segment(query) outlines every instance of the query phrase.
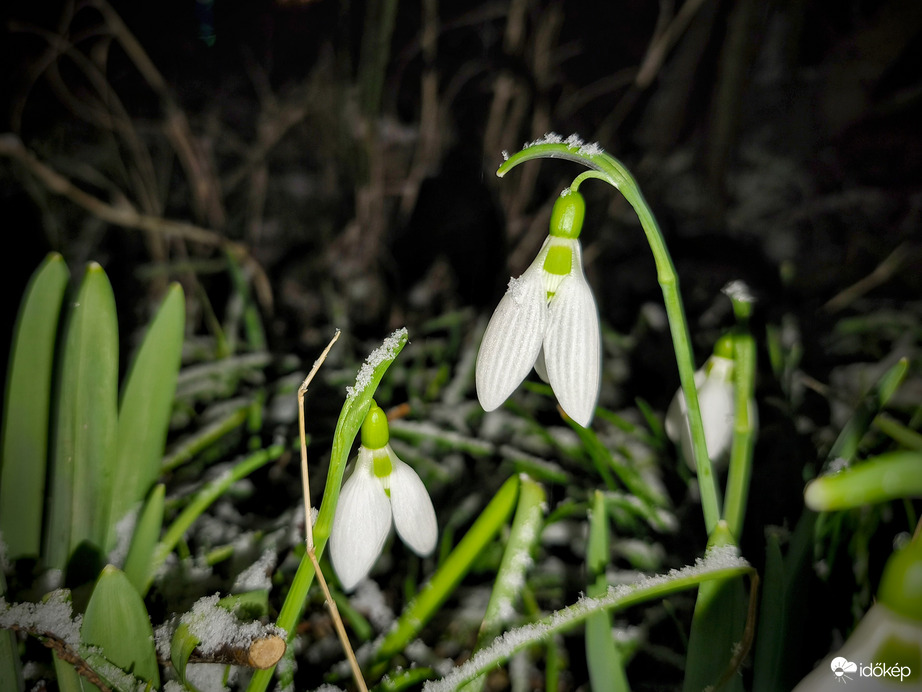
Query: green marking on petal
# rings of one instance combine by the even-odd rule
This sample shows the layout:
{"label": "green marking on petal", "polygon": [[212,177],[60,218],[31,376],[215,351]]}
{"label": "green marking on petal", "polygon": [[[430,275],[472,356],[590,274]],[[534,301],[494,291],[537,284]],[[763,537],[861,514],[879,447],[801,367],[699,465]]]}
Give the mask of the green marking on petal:
{"label": "green marking on petal", "polygon": [[572,265],[572,259],[573,253],[570,247],[558,245],[552,245],[548,250],[544,263],[544,269],[547,273],[561,276],[569,275]]}
{"label": "green marking on petal", "polygon": [[387,444],[389,440],[389,432],[386,414],[376,403],[373,399],[370,407],[361,428],[361,444],[365,447],[372,450],[378,450],[384,448]]}
{"label": "green marking on petal", "polygon": [[[373,472],[376,477],[380,479],[388,478],[392,472],[393,469],[389,454],[383,449],[378,449],[373,454]],[[389,497],[389,490],[387,490],[388,495]]]}

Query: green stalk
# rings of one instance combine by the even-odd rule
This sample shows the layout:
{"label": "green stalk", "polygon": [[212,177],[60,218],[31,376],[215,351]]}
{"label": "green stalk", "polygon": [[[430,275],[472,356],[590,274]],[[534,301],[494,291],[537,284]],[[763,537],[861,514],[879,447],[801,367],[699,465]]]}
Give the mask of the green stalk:
{"label": "green stalk", "polygon": [[678,277],[658,225],[636,182],[623,164],[594,144],[586,145],[573,136],[565,142],[558,137],[548,136],[545,141],[536,143],[509,157],[496,172],[500,178],[519,163],[539,158],[558,158],[579,163],[591,169],[576,178],[570,188],[575,191],[583,180],[596,177],[608,183],[620,191],[637,213],[655,260],[658,280],[662,290],[678,367],[680,382],[685,396],[706,530],[710,536],[721,515],[720,506],[714,477],[705,442],[703,426],[694,379],[694,358],[688,326],[680,293]]}
{"label": "green stalk", "polygon": [[741,536],[745,515],[751,476],[753,454],[756,434],[755,423],[751,418],[754,413],[751,409],[754,393],[754,384],[756,369],[756,348],[754,338],[747,331],[734,335],[734,374],[735,398],[734,431],[731,450],[724,508],[724,518],[732,535],[738,542]]}

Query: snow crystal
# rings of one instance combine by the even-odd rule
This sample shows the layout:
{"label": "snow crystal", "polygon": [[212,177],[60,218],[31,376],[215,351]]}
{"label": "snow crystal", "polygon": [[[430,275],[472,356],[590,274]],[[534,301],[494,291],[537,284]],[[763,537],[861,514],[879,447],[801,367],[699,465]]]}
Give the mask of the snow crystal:
{"label": "snow crystal", "polygon": [[72,609],[67,591],[57,590],[49,594],[46,600],[41,603],[26,602],[10,604],[0,596],[0,628],[5,629],[16,627],[32,632],[52,635],[61,640],[70,648],[77,649],[80,644],[80,628],[83,616],[72,617]]}
{"label": "snow crystal", "polygon": [[523,283],[521,277],[517,278],[515,277],[510,277],[507,288],[507,290],[511,295],[516,305],[521,305],[524,298],[524,290],[522,285]]}
{"label": "snow crystal", "polygon": [[276,564],[277,556],[273,550],[266,550],[258,560],[245,570],[238,575],[231,590],[236,593],[261,590],[263,589],[267,590],[271,588],[271,576]]}
{"label": "snow crystal", "polygon": [[504,161],[508,161],[509,157],[509,152],[506,150],[502,150],[502,152],[501,153]]}
{"label": "snow crystal", "polygon": [[181,617],[180,622],[188,625],[190,631],[200,642],[198,647],[205,655],[224,647],[245,648],[256,640],[272,635],[276,635],[285,638],[284,630],[274,625],[264,625],[256,621],[243,623],[228,610],[218,605],[219,594],[198,599],[190,611]]}
{"label": "snow crystal", "polygon": [[594,156],[604,153],[604,149],[596,142],[586,143],[576,134],[572,134],[566,138],[554,132],[549,132],[542,137],[523,145],[523,149],[545,144],[563,144],[569,149],[576,150],[576,153],[582,156]]}
{"label": "snow crystal", "polygon": [[735,280],[728,283],[722,288],[722,292],[732,300],[740,302],[752,304],[756,301],[748,285],[743,280]]}
{"label": "snow crystal", "polygon": [[394,358],[401,341],[407,334],[406,328],[400,328],[387,337],[378,348],[371,352],[361,367],[356,377],[355,386],[346,388],[347,398],[352,398],[361,394],[371,381],[375,368],[383,362]]}
{"label": "snow crystal", "polygon": [[350,600],[353,607],[364,614],[377,630],[382,631],[391,626],[394,621],[394,612],[386,603],[382,591],[374,580],[365,579],[360,584]]}

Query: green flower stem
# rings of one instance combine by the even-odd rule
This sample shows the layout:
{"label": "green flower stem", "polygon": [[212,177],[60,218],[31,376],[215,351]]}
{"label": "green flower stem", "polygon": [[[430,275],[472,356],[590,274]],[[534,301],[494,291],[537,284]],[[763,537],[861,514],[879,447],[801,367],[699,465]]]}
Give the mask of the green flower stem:
{"label": "green flower stem", "polygon": [[500,178],[519,163],[539,158],[558,158],[582,164],[592,170],[577,177],[571,186],[571,190],[577,190],[580,183],[587,178],[598,178],[618,189],[636,211],[655,260],[658,280],[662,290],[679,372],[679,378],[686,400],[706,531],[710,534],[721,516],[720,505],[710,460],[707,454],[703,426],[694,379],[695,364],[690,336],[679,289],[677,274],[657,223],[635,180],[621,163],[595,145],[585,145],[574,137],[566,142],[556,141],[534,144],[509,157],[496,172]]}
{"label": "green flower stem", "polygon": [[153,553],[145,592],[149,589],[153,576],[179,542],[195,520],[216,500],[222,495],[236,482],[244,478],[266,464],[279,458],[286,449],[284,445],[275,445],[251,454],[238,463],[230,470],[204,486],[168,528]]}
{"label": "green flower stem", "polygon": [[[345,470],[353,444],[369,409],[378,386],[388,368],[408,341],[407,329],[400,329],[385,339],[381,345],[370,354],[358,372],[355,386],[347,389],[347,396],[339,417],[335,431],[327,480],[319,513],[313,529],[313,539],[316,558],[319,562],[329,537]],[[289,633],[289,643],[301,617],[315,573],[309,554],[304,554],[276,622],[277,626]],[[265,692],[275,671],[273,667],[253,673],[246,692]],[[292,682],[288,680],[279,680],[280,689]],[[293,676],[293,669],[285,674]]]}
{"label": "green flower stem", "polygon": [[884,454],[839,472],[814,479],[807,486],[804,494],[805,504],[814,511],[831,511],[855,508],[862,505],[882,503],[896,498],[922,497],[922,452],[908,451],[898,451]]}
{"label": "green flower stem", "polygon": [[413,601],[405,609],[398,620],[382,641],[374,655],[376,661],[386,661],[404,649],[413,639],[442,603],[446,600],[470,569],[472,565],[506,522],[514,509],[519,492],[520,480],[518,476],[513,476],[504,483],[456,547]]}
{"label": "green flower stem", "polygon": [[756,370],[756,348],[754,338],[747,332],[741,332],[734,336],[735,407],[733,440],[731,449],[724,509],[724,518],[732,535],[739,541],[743,527],[751,475],[753,453],[756,433],[754,422],[751,417],[754,412],[751,408],[754,392],[754,382]]}
{"label": "green flower stem", "polygon": [[[532,554],[539,541],[543,526],[546,495],[542,486],[527,476],[521,475],[518,501],[510,533],[477,640],[477,650],[498,636],[514,612],[513,608],[525,583],[525,573],[532,563]],[[483,689],[486,678],[482,676],[463,688],[467,692],[475,692]]]}

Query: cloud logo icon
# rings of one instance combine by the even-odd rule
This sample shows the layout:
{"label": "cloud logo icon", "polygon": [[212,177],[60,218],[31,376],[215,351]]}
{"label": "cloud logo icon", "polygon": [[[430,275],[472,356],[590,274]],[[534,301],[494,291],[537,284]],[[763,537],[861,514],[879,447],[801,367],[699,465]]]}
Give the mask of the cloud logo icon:
{"label": "cloud logo icon", "polygon": [[849,661],[843,657],[836,657],[831,661],[830,666],[832,671],[837,678],[848,677],[845,673],[853,673],[857,671],[858,667],[856,663]]}

